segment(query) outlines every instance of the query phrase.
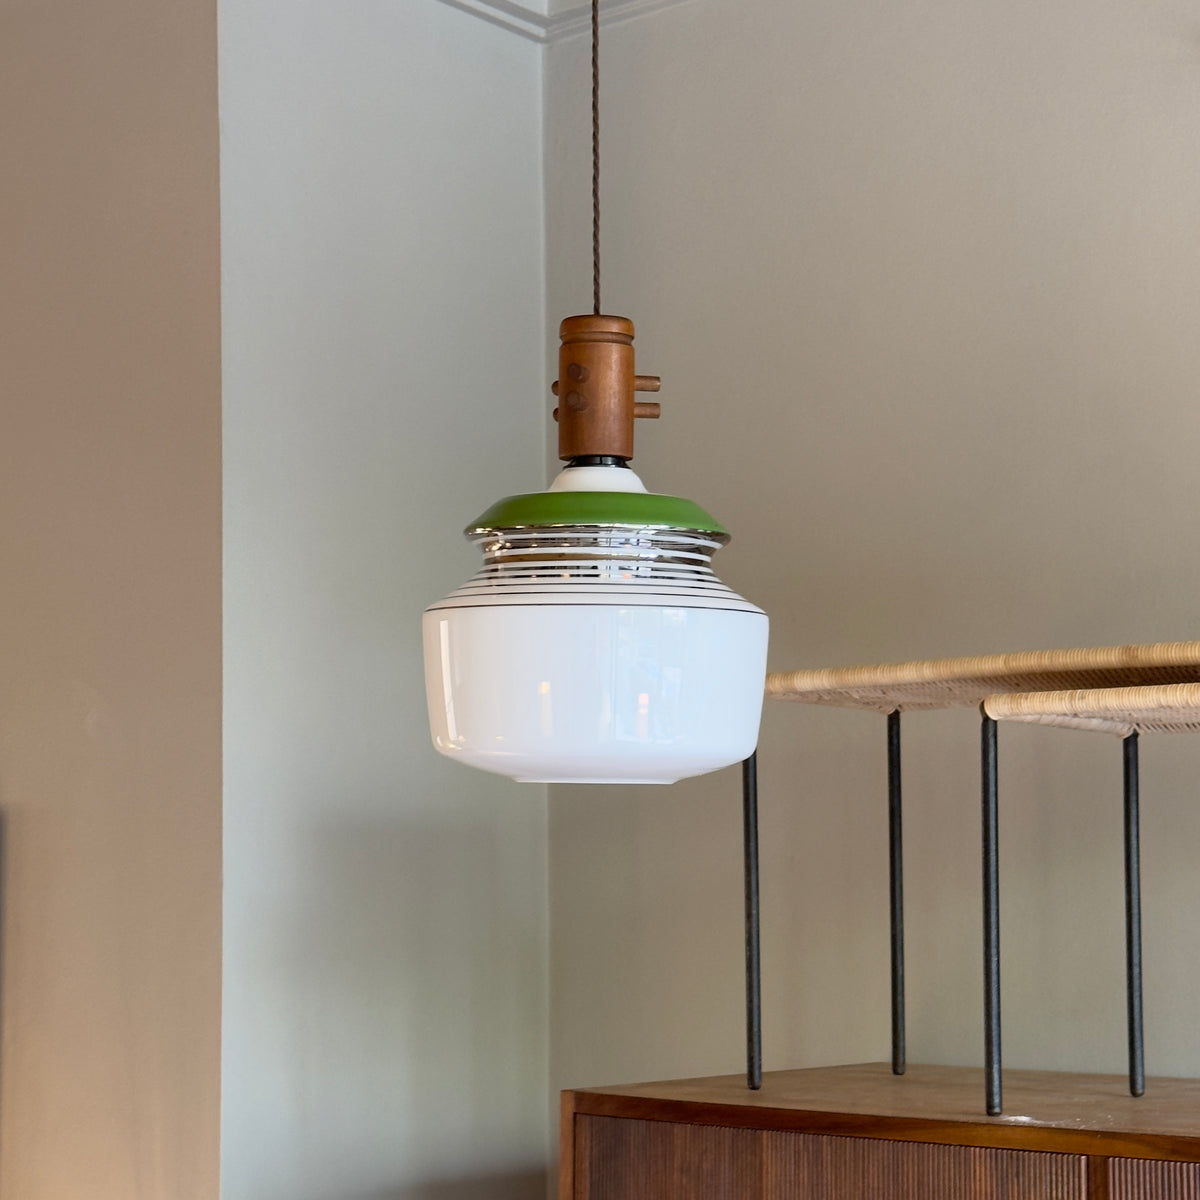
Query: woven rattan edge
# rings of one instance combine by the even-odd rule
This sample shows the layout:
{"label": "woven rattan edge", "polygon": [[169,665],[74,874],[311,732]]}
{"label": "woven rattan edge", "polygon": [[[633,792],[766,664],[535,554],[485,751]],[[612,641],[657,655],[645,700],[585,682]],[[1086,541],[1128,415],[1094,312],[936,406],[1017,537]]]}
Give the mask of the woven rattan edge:
{"label": "woven rattan edge", "polygon": [[914,661],[890,664],[770,673],[765,686],[767,699],[884,711],[976,706],[995,693],[1079,690],[1200,682],[1200,642],[1191,641],[1070,649]]}
{"label": "woven rattan edge", "polygon": [[1124,737],[1133,732],[1192,732],[1200,730],[1200,683],[1099,689],[1083,689],[1034,693],[992,695],[983,702],[983,711],[997,721],[1013,721],[1104,732]]}

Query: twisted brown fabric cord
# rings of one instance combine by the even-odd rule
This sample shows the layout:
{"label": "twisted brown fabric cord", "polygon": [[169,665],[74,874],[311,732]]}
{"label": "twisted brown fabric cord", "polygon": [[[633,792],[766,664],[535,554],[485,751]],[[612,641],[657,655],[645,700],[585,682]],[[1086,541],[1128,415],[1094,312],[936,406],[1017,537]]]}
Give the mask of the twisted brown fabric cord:
{"label": "twisted brown fabric cord", "polygon": [[596,315],[601,313],[600,292],[600,212],[599,189],[599,74],[598,51],[599,19],[599,0],[592,0],[591,9],[592,128],[592,193],[593,215],[593,311]]}

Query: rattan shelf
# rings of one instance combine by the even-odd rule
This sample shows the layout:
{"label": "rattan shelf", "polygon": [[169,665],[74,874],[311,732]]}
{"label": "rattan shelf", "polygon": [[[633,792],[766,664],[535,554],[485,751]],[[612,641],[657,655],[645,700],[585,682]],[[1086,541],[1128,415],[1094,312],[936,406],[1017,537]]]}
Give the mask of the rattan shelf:
{"label": "rattan shelf", "polygon": [[[901,1075],[905,1069],[904,965],[900,721],[902,712],[976,706],[981,710],[982,843],[984,927],[985,1106],[989,1115],[1001,1114],[999,863],[998,848],[997,721],[1013,721],[1106,732],[1124,739],[1126,934],[1130,1093],[1140,1097],[1145,1087],[1142,1018],[1139,843],[1138,838],[1138,733],[1200,731],[1200,640],[1039,651],[771,673],[766,682],[768,699],[875,711],[887,716],[890,903],[892,988],[892,1071]],[[748,1079],[753,1090],[762,1084],[761,1015],[758,955],[757,780],[756,757],[745,763],[743,791],[746,859]]]}

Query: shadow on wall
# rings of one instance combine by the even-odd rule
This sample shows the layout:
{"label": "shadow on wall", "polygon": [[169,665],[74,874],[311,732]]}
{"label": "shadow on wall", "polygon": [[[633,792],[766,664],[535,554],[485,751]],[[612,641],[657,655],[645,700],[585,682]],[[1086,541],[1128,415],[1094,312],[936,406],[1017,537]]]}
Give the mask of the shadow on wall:
{"label": "shadow on wall", "polygon": [[546,1132],[544,892],[529,883],[545,874],[537,833],[544,825],[544,806],[517,794],[507,803],[475,794],[469,778],[430,804],[401,805],[393,795],[337,801],[345,815],[333,821],[324,810],[293,829],[287,875],[246,904],[239,958],[253,966],[231,990],[226,1061],[238,1064],[237,1079],[227,1080],[226,1151],[229,1195],[276,1200],[544,1200]]}
{"label": "shadow on wall", "polygon": [[[8,868],[9,864],[8,845],[8,813],[0,807],[0,1028],[4,1028],[5,1008],[3,999],[6,994],[3,964],[7,961],[6,946],[7,941],[9,905]],[[3,1078],[4,1058],[0,1049],[0,1078]],[[0,1143],[0,1154],[4,1144]],[[0,790],[0,797],[4,793]]]}
{"label": "shadow on wall", "polygon": [[546,1182],[544,1172],[534,1172],[484,1177],[438,1181],[352,1196],[331,1196],[328,1200],[545,1200]]}

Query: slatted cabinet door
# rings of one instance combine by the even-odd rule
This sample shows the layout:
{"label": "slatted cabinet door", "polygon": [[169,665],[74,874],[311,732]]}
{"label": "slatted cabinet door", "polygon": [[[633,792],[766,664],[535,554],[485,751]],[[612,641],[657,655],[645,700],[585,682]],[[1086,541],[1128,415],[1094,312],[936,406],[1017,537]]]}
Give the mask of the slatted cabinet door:
{"label": "slatted cabinet door", "polygon": [[[914,1200],[1088,1200],[1086,1158],[1075,1155],[825,1135],[578,1115],[575,1122],[574,1200]],[[1179,1191],[1180,1200],[1200,1200],[1197,1192]]]}
{"label": "slatted cabinet door", "polygon": [[1109,1200],[1200,1200],[1200,1164],[1196,1163],[1113,1158],[1109,1160]]}
{"label": "slatted cabinet door", "polygon": [[1010,1070],[1005,1076],[1006,1114],[995,1118],[982,1113],[979,1069],[911,1064],[903,1077],[894,1076],[889,1063],[874,1063],[765,1073],[761,1090],[748,1090],[744,1074],[566,1091],[562,1097],[560,1200],[1131,1200],[1200,1200],[1200,1079],[1148,1079],[1145,1096],[1132,1097],[1126,1076]]}

